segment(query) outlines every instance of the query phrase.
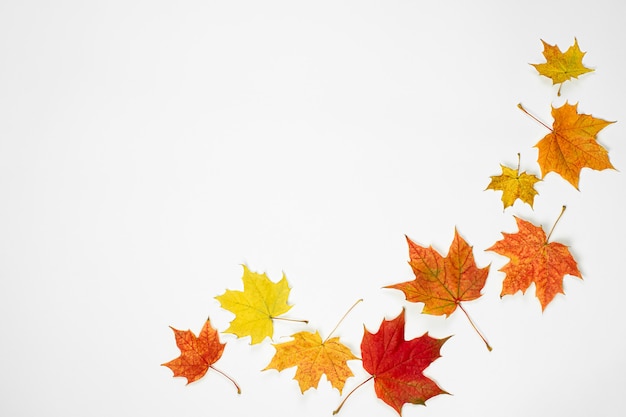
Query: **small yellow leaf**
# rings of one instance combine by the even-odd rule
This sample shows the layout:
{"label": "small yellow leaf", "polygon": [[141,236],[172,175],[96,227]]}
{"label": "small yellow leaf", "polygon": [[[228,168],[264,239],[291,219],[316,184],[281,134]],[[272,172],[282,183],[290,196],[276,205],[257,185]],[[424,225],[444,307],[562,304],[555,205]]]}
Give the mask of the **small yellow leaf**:
{"label": "small yellow leaf", "polygon": [[307,332],[300,332],[293,335],[293,340],[285,343],[275,344],[276,352],[270,363],[264,370],[275,369],[279,371],[296,366],[297,370],[294,379],[298,381],[302,394],[309,388],[317,388],[322,375],[325,374],[328,381],[341,393],[346,381],[353,373],[347,365],[347,361],[358,359],[353,354],[350,349],[340,342],[338,336],[323,342],[318,332],[313,333]]}
{"label": "small yellow leaf", "polygon": [[281,280],[277,283],[272,282],[265,273],[261,274],[250,271],[247,266],[243,265],[244,271],[242,279],[244,291],[228,290],[222,295],[215,297],[220,303],[223,308],[234,313],[236,317],[225,332],[234,334],[240,337],[251,336],[251,344],[261,343],[266,337],[273,337],[273,319],[289,311],[292,306],[287,304],[290,289],[284,274]]}
{"label": "small yellow leaf", "polygon": [[594,71],[594,70],[584,66],[582,62],[585,53],[580,50],[576,38],[574,44],[563,54],[557,45],[552,46],[542,40],[544,47],[543,55],[546,59],[546,63],[536,64],[532,64],[541,75],[551,78],[554,84],[559,84],[583,74]]}
{"label": "small yellow leaf", "polygon": [[525,172],[519,173],[519,169],[514,169],[501,165],[502,174],[498,176],[491,176],[491,181],[487,188],[493,190],[499,190],[503,192],[501,198],[505,209],[513,205],[516,200],[519,199],[533,207],[534,197],[538,194],[534,187],[535,183],[542,181],[534,175],[530,175]]}

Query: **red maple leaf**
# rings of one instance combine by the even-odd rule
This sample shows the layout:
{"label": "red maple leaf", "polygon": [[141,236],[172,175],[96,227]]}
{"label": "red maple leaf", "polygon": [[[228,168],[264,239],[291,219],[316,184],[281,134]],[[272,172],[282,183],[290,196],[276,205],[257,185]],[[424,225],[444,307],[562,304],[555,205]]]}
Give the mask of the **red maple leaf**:
{"label": "red maple leaf", "polygon": [[[405,313],[404,309],[396,318],[383,321],[377,333],[371,333],[365,329],[361,345],[363,367],[372,376],[355,388],[359,387],[373,378],[376,395],[400,414],[404,403],[419,404],[424,405],[427,400],[439,394],[448,394],[432,380],[424,375],[423,371],[435,360],[440,357],[440,348],[448,338],[440,339],[432,338],[426,333],[419,337],[409,340],[404,340],[405,320]],[[346,396],[340,406],[333,414],[338,412],[353,391]]]}

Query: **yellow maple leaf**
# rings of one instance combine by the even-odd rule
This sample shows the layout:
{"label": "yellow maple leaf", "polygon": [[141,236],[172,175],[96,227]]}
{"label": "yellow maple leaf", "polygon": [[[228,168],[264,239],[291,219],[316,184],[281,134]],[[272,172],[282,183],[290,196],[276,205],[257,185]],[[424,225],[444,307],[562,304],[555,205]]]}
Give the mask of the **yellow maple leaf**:
{"label": "yellow maple leaf", "polygon": [[[543,55],[546,59],[546,63],[536,64],[532,64],[541,75],[551,78],[554,84],[560,84],[572,78],[578,78],[579,75],[594,71],[593,69],[588,68],[583,65],[582,60],[585,54],[580,49],[576,37],[574,43],[564,54],[557,45],[552,46],[542,40],[544,47]],[[558,94],[560,95],[560,86]]]}
{"label": "yellow maple leaf", "polygon": [[486,189],[497,190],[503,191],[501,199],[505,208],[512,206],[517,198],[533,207],[534,197],[539,193],[535,190],[534,185],[541,180],[534,175],[528,174],[525,172],[519,173],[519,164],[517,169],[510,168],[501,164],[502,174],[497,176],[491,176],[491,181]]}
{"label": "yellow maple leaf", "polygon": [[228,310],[235,314],[235,318],[225,332],[234,334],[240,337],[251,336],[251,344],[259,343],[267,337],[273,337],[273,319],[289,311],[292,306],[287,304],[290,289],[284,274],[280,281],[275,283],[270,280],[265,273],[261,274],[250,271],[246,265],[242,265],[245,271],[242,278],[244,291],[228,290],[222,295],[215,297],[224,309]]}
{"label": "yellow maple leaf", "polygon": [[294,379],[298,381],[302,394],[309,388],[317,388],[322,375],[325,374],[328,381],[341,393],[346,381],[353,373],[347,365],[347,361],[359,359],[336,337],[323,341],[317,330],[315,333],[307,332],[300,332],[293,335],[293,341],[273,345],[276,349],[275,355],[264,370],[275,369],[279,371],[296,366],[297,368]]}

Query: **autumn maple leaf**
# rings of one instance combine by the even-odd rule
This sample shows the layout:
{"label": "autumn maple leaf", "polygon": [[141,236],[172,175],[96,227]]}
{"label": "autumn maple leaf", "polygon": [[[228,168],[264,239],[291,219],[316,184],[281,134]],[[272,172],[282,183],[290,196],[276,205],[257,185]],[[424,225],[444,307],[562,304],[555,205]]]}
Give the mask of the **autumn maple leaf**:
{"label": "autumn maple leaf", "polygon": [[596,170],[615,169],[608,158],[608,151],[597,142],[596,136],[600,130],[614,122],[601,119],[585,114],[579,114],[577,110],[577,104],[571,105],[567,102],[558,108],[551,107],[554,120],[552,129],[531,114],[519,103],[517,107],[551,131],[534,146],[539,150],[538,160],[543,176],[550,172],[555,172],[568,181],[577,189],[581,170],[585,167]]}
{"label": "autumn maple leaf", "polygon": [[463,307],[461,302],[474,300],[481,296],[481,291],[485,284],[490,267],[478,268],[475,263],[472,248],[458,233],[455,228],[455,234],[447,256],[443,257],[431,247],[426,248],[417,244],[407,237],[410,259],[409,263],[415,275],[415,280],[392,285],[385,287],[401,290],[408,301],[424,303],[423,313],[435,315],[450,315],[459,307],[465,314],[490,351],[492,349],[478,330]]}
{"label": "autumn maple leaf", "polygon": [[528,174],[525,172],[519,173],[519,153],[518,156],[518,165],[517,169],[509,168],[501,164],[502,174],[497,176],[491,176],[491,181],[486,189],[503,191],[501,199],[505,209],[513,205],[516,200],[519,199],[533,207],[534,197],[538,194],[534,187],[535,184],[541,180],[534,175]]}
{"label": "autumn maple leaf", "polygon": [[322,375],[325,374],[328,381],[341,393],[346,381],[353,373],[347,365],[347,361],[357,359],[348,347],[341,343],[338,337],[330,338],[348,313],[359,303],[364,300],[360,299],[350,308],[323,342],[318,332],[300,332],[293,335],[293,340],[288,342],[273,345],[277,351],[270,363],[264,370],[275,369],[279,371],[296,366],[297,370],[294,377],[298,382],[302,394],[309,388],[317,388]]}
{"label": "autumn maple leaf", "polygon": [[[542,40],[544,47],[543,55],[546,59],[546,63],[536,64],[532,64],[541,75],[551,78],[554,84],[561,84],[566,81],[586,73],[595,71],[584,66],[582,62],[585,53],[581,51],[576,38],[574,43],[564,54],[557,45],[552,46]],[[558,93],[560,96],[560,86]]]}
{"label": "autumn maple leaf", "polygon": [[563,293],[563,279],[565,275],[571,275],[582,279],[576,262],[565,245],[555,242],[549,242],[550,233],[547,237],[543,229],[521,218],[515,217],[518,228],[518,233],[503,233],[503,238],[488,249],[511,259],[500,271],[506,274],[502,287],[501,296],[514,294],[518,291],[525,292],[534,281],[536,288],[536,295],[540,302],[543,311],[558,293]]}
{"label": "autumn maple leaf", "polygon": [[204,376],[210,367],[225,376],[235,384],[239,394],[241,390],[234,380],[213,366],[221,357],[224,351],[225,343],[220,343],[218,333],[211,325],[210,320],[207,319],[198,337],[189,330],[183,331],[170,327],[174,331],[176,343],[181,352],[179,357],[161,365],[170,368],[173,372],[175,377],[185,377],[187,380],[187,384],[196,381]]}
{"label": "autumn maple leaf", "polygon": [[353,373],[347,365],[347,361],[358,359],[344,344],[340,342],[339,337],[335,337],[322,341],[320,334],[316,331],[315,333],[307,332],[300,332],[293,335],[293,341],[273,345],[276,349],[275,355],[264,370],[275,369],[279,371],[296,366],[297,370],[294,377],[298,382],[302,394],[309,388],[317,388],[322,375],[325,374],[328,381],[341,393],[346,381]]}
{"label": "autumn maple leaf", "polygon": [[[377,396],[401,415],[402,408],[405,403],[425,405],[426,401],[434,396],[447,393],[432,380],[423,374],[424,370],[435,360],[440,357],[440,348],[448,338],[438,339],[430,337],[427,333],[419,337],[406,341],[404,337],[405,325],[405,309],[396,318],[389,320],[383,320],[377,333],[372,333],[365,329],[361,345],[363,368],[372,375],[365,381],[357,386],[355,390],[368,381],[374,378],[374,387]],[[339,412],[346,400],[354,391],[347,395],[334,413]]]}
{"label": "autumn maple leaf", "polygon": [[243,265],[244,271],[242,279],[244,291],[228,290],[222,295],[215,297],[224,309],[228,310],[235,314],[235,318],[225,332],[234,334],[240,337],[251,336],[251,344],[257,344],[267,337],[273,337],[273,320],[290,310],[292,306],[287,303],[290,291],[285,274],[278,283],[272,282],[265,273],[261,274],[250,271],[247,266]]}

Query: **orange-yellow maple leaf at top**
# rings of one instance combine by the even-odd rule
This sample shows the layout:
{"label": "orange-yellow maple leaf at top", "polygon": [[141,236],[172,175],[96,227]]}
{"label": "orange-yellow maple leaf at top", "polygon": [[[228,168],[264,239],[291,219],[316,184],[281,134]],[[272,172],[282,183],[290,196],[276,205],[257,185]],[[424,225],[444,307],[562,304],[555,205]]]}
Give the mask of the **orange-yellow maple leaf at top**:
{"label": "orange-yellow maple leaf at top", "polygon": [[221,358],[224,350],[225,344],[220,342],[218,333],[211,325],[208,319],[204,325],[198,337],[189,330],[183,331],[170,327],[174,331],[176,343],[181,352],[179,357],[161,365],[170,368],[173,372],[175,377],[185,377],[188,384],[202,378],[211,366]]}
{"label": "orange-yellow maple leaf at top", "polygon": [[272,282],[265,273],[261,274],[250,271],[247,266],[243,265],[244,271],[242,279],[244,291],[228,290],[222,295],[215,297],[224,309],[228,310],[235,314],[235,318],[225,332],[234,334],[240,337],[251,336],[251,344],[258,344],[267,337],[273,337],[273,320],[290,310],[292,306],[287,303],[290,291],[285,274],[278,283]]}
{"label": "orange-yellow maple leaf at top", "polygon": [[505,208],[512,206],[517,198],[533,207],[534,197],[538,194],[534,187],[535,184],[541,180],[534,175],[528,174],[525,172],[519,173],[519,168],[515,169],[501,165],[502,174],[497,176],[491,176],[491,181],[487,188],[493,190],[499,190],[503,192],[501,199]]}
{"label": "orange-yellow maple leaf at top", "polygon": [[519,232],[510,234],[503,232],[503,239],[497,242],[487,250],[492,251],[509,258],[509,262],[499,270],[506,274],[503,284],[501,296],[514,294],[518,291],[525,292],[534,281],[536,289],[536,295],[540,302],[543,311],[558,293],[563,293],[563,279],[565,275],[571,275],[582,279],[576,262],[565,245],[555,242],[549,242],[543,229],[515,216]]}
{"label": "orange-yellow maple leaf at top", "polygon": [[489,350],[492,350],[486,340],[478,330],[461,304],[461,302],[474,300],[481,296],[481,291],[485,284],[489,271],[489,266],[482,268],[478,268],[474,260],[472,248],[458,233],[455,228],[455,234],[447,256],[443,257],[431,247],[426,248],[418,245],[406,236],[409,247],[410,265],[415,276],[414,280],[385,287],[401,290],[408,301],[424,303],[423,313],[434,315],[450,315],[459,307],[464,313]]}
{"label": "orange-yellow maple leaf at top", "polygon": [[583,65],[582,60],[585,54],[580,49],[576,39],[574,43],[564,54],[557,45],[552,46],[542,40],[544,47],[543,55],[546,59],[546,63],[536,64],[532,64],[541,75],[551,78],[554,84],[559,84],[576,77],[595,70],[588,68]]}
{"label": "orange-yellow maple leaf at top", "polygon": [[597,170],[614,169],[609,159],[607,150],[597,142],[596,136],[600,130],[614,122],[604,120],[585,114],[579,114],[577,110],[577,104],[571,105],[567,102],[557,109],[552,106],[553,126],[550,132],[534,146],[539,149],[538,160],[543,176],[550,172],[555,172],[569,182],[577,189],[581,170],[585,167]]}
{"label": "orange-yellow maple leaf at top", "polygon": [[311,387],[316,389],[323,373],[331,384],[335,388],[341,393],[347,379],[353,375],[346,361],[359,359],[336,337],[323,341],[317,330],[315,333],[305,332],[300,332],[293,335],[293,341],[273,345],[276,349],[275,355],[264,370],[275,369],[279,371],[296,366],[297,368],[294,379],[298,381],[302,394]]}

